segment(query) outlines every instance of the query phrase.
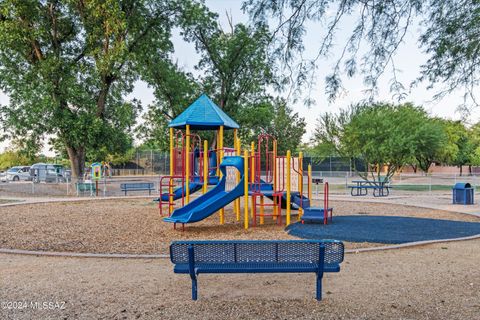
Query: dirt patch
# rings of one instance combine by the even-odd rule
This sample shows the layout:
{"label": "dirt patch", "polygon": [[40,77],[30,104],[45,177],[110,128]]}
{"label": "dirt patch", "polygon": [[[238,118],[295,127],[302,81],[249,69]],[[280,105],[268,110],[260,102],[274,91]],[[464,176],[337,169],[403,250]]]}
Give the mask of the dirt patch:
{"label": "dirt patch", "polygon": [[[200,239],[295,239],[284,231],[284,226],[279,226],[267,217],[265,225],[251,228],[247,231],[243,229],[243,222],[237,222],[231,206],[225,210],[226,222],[223,226],[219,225],[219,215],[215,214],[201,222],[187,226],[186,231],[174,230],[172,224],[164,223],[161,218],[156,204],[146,199],[124,199],[83,202],[69,202],[25,205],[0,208],[0,247],[31,250],[103,253],[167,253],[170,241],[175,240]],[[390,204],[380,204],[349,202],[331,202],[335,215],[367,214],[376,215],[396,215],[467,221],[480,221],[478,218],[462,214]],[[378,246],[381,244],[361,243],[346,243],[346,247],[352,249]],[[296,221],[296,215],[291,221]]]}
{"label": "dirt patch", "polygon": [[167,259],[151,260],[70,259],[8,255],[0,255],[0,270],[2,277],[1,302],[17,301],[36,302],[65,302],[64,309],[45,310],[30,308],[22,309],[0,309],[0,319],[186,319],[190,320],[205,319],[411,319],[421,320],[426,319],[450,320],[477,319],[480,312],[480,267],[480,240],[475,240],[388,251],[347,255],[339,273],[325,275],[322,302],[314,301],[315,279],[314,274],[271,274],[199,275],[199,301],[193,302],[190,296],[190,279],[188,275],[173,274],[172,265]]}

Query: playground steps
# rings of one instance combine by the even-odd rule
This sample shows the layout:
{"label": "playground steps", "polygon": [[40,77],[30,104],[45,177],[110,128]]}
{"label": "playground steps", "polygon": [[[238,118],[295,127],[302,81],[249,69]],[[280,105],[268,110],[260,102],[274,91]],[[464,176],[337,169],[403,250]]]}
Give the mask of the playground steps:
{"label": "playground steps", "polygon": [[328,214],[330,214],[330,218],[333,214],[333,208],[328,208],[326,214],[324,208],[312,207],[308,207],[310,208],[304,208],[303,214],[302,217],[302,223],[304,222],[319,223],[325,224],[328,219]]}

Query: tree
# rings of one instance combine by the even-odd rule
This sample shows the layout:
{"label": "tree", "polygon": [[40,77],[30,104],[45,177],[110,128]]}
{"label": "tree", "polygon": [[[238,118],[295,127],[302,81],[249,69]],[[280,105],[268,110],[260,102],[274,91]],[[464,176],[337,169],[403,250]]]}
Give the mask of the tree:
{"label": "tree", "polygon": [[169,142],[168,138],[169,134],[168,125],[169,121],[175,118],[193,102],[197,98],[200,93],[200,87],[192,75],[181,70],[176,64],[172,64],[167,61],[157,61],[157,67],[162,63],[162,67],[150,68],[146,71],[148,82],[152,84],[154,88],[155,102],[147,107],[147,111],[143,116],[144,121],[137,129],[137,136],[142,139],[144,145],[154,149],[165,151],[169,150]]}
{"label": "tree", "polygon": [[386,174],[388,178],[418,156],[425,168],[429,166],[430,152],[425,145],[430,144],[428,148],[441,145],[442,135],[437,126],[429,125],[428,117],[424,110],[409,103],[398,105],[392,105],[384,103],[378,103],[371,105],[357,105],[341,111],[338,115],[328,113],[321,115],[314,136],[319,144],[327,144],[335,148],[338,154],[345,157],[363,159],[366,168],[366,172],[358,172],[362,178],[369,179],[368,168],[372,168],[371,177],[378,180],[384,167],[386,167]]}
{"label": "tree", "polygon": [[[243,7],[255,22],[276,24],[271,44],[272,50],[287,71],[296,81],[297,88],[311,84],[316,64],[319,57],[329,57],[336,41],[336,32],[350,26],[341,24],[347,19],[356,18],[350,36],[340,48],[340,53],[331,73],[326,78],[326,91],[333,100],[342,89],[342,77],[351,77],[359,73],[363,74],[365,83],[370,89],[371,94],[375,94],[380,76],[388,69],[392,71],[391,91],[403,96],[406,87],[396,79],[395,55],[408,32],[415,28],[418,21],[423,28],[419,36],[419,43],[429,57],[422,69],[418,80],[427,80],[430,84],[437,83],[446,84],[439,93],[439,97],[460,88],[465,90],[465,105],[468,99],[476,105],[475,91],[480,79],[479,67],[480,63],[478,32],[480,25],[480,5],[479,1],[459,0],[422,1],[418,0],[388,0],[384,1],[364,0],[341,1],[307,0],[246,0]],[[327,26],[325,33],[320,36],[316,58],[309,61],[302,59],[295,64],[305,47],[303,40],[307,25]]]}
{"label": "tree", "polygon": [[[479,122],[472,126],[470,130],[470,135],[472,143],[472,146],[473,152],[471,156],[471,165],[478,166],[480,166],[480,122]],[[470,172],[471,174],[471,169]]]}
{"label": "tree", "polygon": [[474,159],[475,145],[470,132],[461,121],[443,120],[447,137],[447,143],[442,154],[442,162],[459,167],[460,175],[463,175],[463,166],[471,164]]}
{"label": "tree", "polygon": [[6,150],[5,152],[1,153],[0,154],[0,169],[4,170],[14,166],[23,165],[27,165],[31,163],[32,163],[32,159],[29,158],[22,154],[17,151],[11,150]]}
{"label": "tree", "polygon": [[[266,25],[248,26],[241,24],[234,25],[230,24],[231,29],[228,33],[222,30],[215,20],[186,30],[184,34],[186,40],[195,42],[197,51],[201,54],[201,58],[195,69],[202,71],[199,81],[202,85],[204,91],[231,117],[237,120],[241,119],[242,126],[240,133],[243,138],[248,138],[250,130],[257,131],[259,119],[265,119],[265,106],[262,101],[265,100],[267,87],[275,83],[274,66],[268,55],[268,42],[271,36]],[[227,136],[227,141],[233,144],[233,140]],[[214,139],[212,145],[216,144]]]}
{"label": "tree", "polygon": [[280,99],[273,102],[273,118],[270,125],[266,128],[266,132],[277,138],[277,153],[280,155],[285,155],[288,149],[295,152],[300,144],[303,136],[306,131],[306,124],[305,119],[301,117],[290,108],[285,100]]}
{"label": "tree", "polygon": [[21,1],[5,0],[0,3],[0,86],[9,95],[10,104],[1,107],[0,113],[5,127],[11,134],[23,137],[53,135],[57,145],[62,146],[68,154],[74,175],[81,178],[87,152],[104,147],[110,152],[119,151],[118,146],[124,147],[134,125],[139,106],[136,101],[128,102],[123,97],[132,90],[134,81],[143,75],[146,61],[156,56],[166,60],[173,47],[170,41],[172,27],[176,25],[187,25],[193,16],[199,19],[207,11],[202,5],[189,1],[136,1],[132,0],[114,1]]}
{"label": "tree", "polygon": [[429,118],[425,112],[421,110],[414,120],[417,132],[418,140],[414,140],[415,146],[414,156],[418,166],[423,172],[428,173],[429,169],[434,162],[439,160],[441,157],[442,150],[447,141],[447,136],[443,124],[436,119]]}
{"label": "tree", "polygon": [[[183,34],[186,41],[194,42],[201,58],[195,68],[202,71],[199,76],[195,77],[175,66],[156,69],[156,73],[148,72],[149,82],[155,89],[156,103],[150,107],[144,118],[146,122],[140,128],[140,136],[153,146],[157,146],[161,149],[168,148],[167,131],[167,123],[189,106],[202,91],[207,93],[217,105],[231,117],[241,124],[239,135],[242,140],[247,143],[259,134],[272,126],[275,118],[276,103],[266,92],[270,86],[275,86],[274,66],[268,55],[268,40],[271,36],[266,26],[246,26],[242,24],[230,25],[230,30],[224,32],[218,24],[216,15],[206,16],[203,22],[186,26]],[[202,137],[210,140],[209,146],[216,146],[216,136],[207,132],[202,132]],[[233,139],[232,135],[225,134],[225,145],[233,145]]]}

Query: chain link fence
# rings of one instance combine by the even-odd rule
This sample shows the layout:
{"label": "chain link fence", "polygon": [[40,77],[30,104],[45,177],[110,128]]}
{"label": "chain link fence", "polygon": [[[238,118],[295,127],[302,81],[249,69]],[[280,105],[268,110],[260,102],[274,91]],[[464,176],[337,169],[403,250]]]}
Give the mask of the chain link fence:
{"label": "chain link fence", "polygon": [[[149,193],[159,195],[159,183],[160,177],[169,173],[169,152],[151,151],[139,151],[135,153],[130,161],[121,165],[112,166],[110,175],[96,183],[94,182],[86,187],[78,188],[78,182],[88,182],[69,179],[65,181],[48,183],[34,183],[29,181],[9,182],[0,182],[0,197],[68,197],[103,196],[122,196],[121,183],[138,182],[153,183],[154,189]],[[454,184],[458,182],[470,183],[474,187],[478,188],[480,184],[480,171],[473,167],[472,174],[466,172],[462,175],[455,173],[442,174],[404,173],[395,174],[391,182],[393,195],[433,192],[450,193]],[[350,194],[349,186],[354,185],[353,181],[361,179],[354,169],[365,170],[362,160],[338,157],[315,157],[307,155],[304,159],[303,167],[305,171],[304,190],[307,190],[306,167],[311,164],[313,177],[329,182],[331,192],[339,194]],[[321,194],[323,190],[323,184],[313,184],[313,193]],[[148,191],[128,192],[128,195],[149,195]]]}
{"label": "chain link fence", "polygon": [[120,165],[113,165],[111,170],[113,176],[126,176],[149,175],[167,175],[169,172],[169,167],[170,161],[168,152],[163,152],[152,150],[148,151],[136,151],[134,155],[130,161]]}

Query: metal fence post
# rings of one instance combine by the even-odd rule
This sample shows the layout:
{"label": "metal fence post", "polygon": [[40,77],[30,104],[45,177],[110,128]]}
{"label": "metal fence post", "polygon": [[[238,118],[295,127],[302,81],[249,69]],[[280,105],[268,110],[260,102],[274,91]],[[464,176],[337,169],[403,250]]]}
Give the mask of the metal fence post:
{"label": "metal fence post", "polygon": [[345,191],[347,194],[348,186],[348,171],[345,176]]}

